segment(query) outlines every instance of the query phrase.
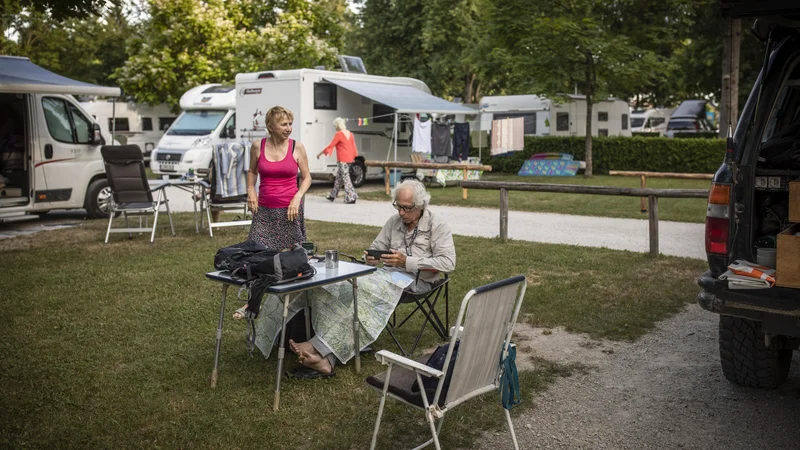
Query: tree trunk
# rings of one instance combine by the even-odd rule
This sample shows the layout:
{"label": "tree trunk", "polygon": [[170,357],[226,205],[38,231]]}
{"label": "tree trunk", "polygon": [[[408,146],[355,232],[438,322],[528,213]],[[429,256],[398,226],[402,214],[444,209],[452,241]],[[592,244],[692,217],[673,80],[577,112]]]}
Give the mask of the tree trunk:
{"label": "tree trunk", "polygon": [[723,41],[722,78],[720,105],[719,130],[718,136],[724,139],[727,135],[728,125],[729,122],[735,128],[738,116],[738,85],[739,61],[741,37],[741,20],[729,18],[724,26]]}
{"label": "tree trunk", "polygon": [[475,74],[470,73],[465,76],[465,83],[464,92],[463,103],[473,103],[472,99],[473,85],[475,78]]}

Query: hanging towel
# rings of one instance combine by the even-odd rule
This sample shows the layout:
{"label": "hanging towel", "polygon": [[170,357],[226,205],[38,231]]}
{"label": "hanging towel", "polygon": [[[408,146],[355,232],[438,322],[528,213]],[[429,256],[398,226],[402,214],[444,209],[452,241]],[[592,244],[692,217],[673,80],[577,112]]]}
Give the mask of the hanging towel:
{"label": "hanging towel", "polygon": [[491,139],[492,143],[491,150],[491,155],[497,155],[513,151],[518,151],[524,149],[524,118],[510,118],[512,119],[493,120],[492,125],[492,134]]}
{"label": "hanging towel", "polygon": [[469,123],[455,123],[453,131],[453,159],[464,161],[469,157],[469,142],[470,128]]}
{"label": "hanging towel", "polygon": [[433,156],[434,161],[442,163],[447,163],[452,153],[452,141],[450,131],[450,126],[446,124],[434,123],[432,126],[431,152]]}
{"label": "hanging towel", "polygon": [[414,121],[413,136],[412,151],[420,153],[431,153],[431,119],[424,122],[415,117]]}
{"label": "hanging towel", "polygon": [[216,145],[214,149],[214,160],[216,176],[216,196],[224,198],[228,198],[241,196],[247,194],[247,172],[249,168],[249,155],[250,143],[245,141],[233,143],[225,143]]}

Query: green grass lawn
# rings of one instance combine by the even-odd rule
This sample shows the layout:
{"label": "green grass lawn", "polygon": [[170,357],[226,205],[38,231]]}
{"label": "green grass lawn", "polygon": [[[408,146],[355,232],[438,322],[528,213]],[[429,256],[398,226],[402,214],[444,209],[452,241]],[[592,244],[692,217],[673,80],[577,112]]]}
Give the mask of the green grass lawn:
{"label": "green grass lawn", "polygon": [[[0,447],[187,448],[279,448],[344,449],[368,447],[380,397],[365,384],[364,378],[383,369],[371,356],[363,358],[362,374],[356,374],[352,363],[338,367],[335,379],[311,381],[282,380],[281,411],[272,412],[276,362],[246,355],[243,324],[229,319],[238,302],[228,302],[217,389],[209,388],[221,286],[205,279],[217,248],[246,239],[244,227],[216,230],[214,239],[194,233],[192,214],[179,214],[176,223],[178,237],[169,237],[168,228],[160,228],[154,246],[142,235],[131,240],[115,234],[107,246],[102,243],[106,221],[88,221],[78,228],[45,232],[0,241],[5,273],[0,282],[3,303],[0,369]],[[524,274],[530,282],[520,319],[542,327],[564,326],[569,330],[617,340],[636,339],[696,297],[695,277],[705,269],[702,261],[603,249],[513,241],[503,246],[497,240],[455,236],[458,259],[451,290],[451,320],[455,318],[461,298],[470,288],[516,274]],[[490,394],[452,410],[442,428],[444,448],[466,448],[485,429],[505,430],[499,396]],[[411,447],[424,441],[429,432],[419,412],[388,400],[380,435],[381,447]],[[308,236],[322,248],[336,248],[345,253],[357,253],[371,242],[379,228],[309,221]],[[512,413],[536,406],[530,397],[559,376],[567,376],[583,367],[564,367],[539,359],[534,371],[521,373],[524,403]],[[394,349],[385,332],[373,347]],[[422,348],[437,344],[430,329],[424,336]],[[403,327],[400,339],[411,339],[411,329]]]}
{"label": "green grass lawn", "polygon": [[[619,196],[509,191],[509,209],[519,211],[542,212],[621,218],[632,218],[647,219],[647,213],[641,213],[640,198]],[[640,178],[630,177],[599,175],[587,179],[582,176],[568,177],[523,177],[512,175],[485,173],[481,180],[490,181],[510,181],[519,182],[627,187],[640,187]],[[499,190],[489,190],[469,189],[467,201],[462,199],[462,189],[454,184],[452,187],[441,188],[435,184],[429,189],[433,204],[473,207],[499,208]],[[704,223],[707,204],[705,199],[686,199],[660,198],[659,203],[659,220]],[[647,179],[647,188],[674,189],[708,189],[711,185],[709,180],[651,178]],[[359,198],[367,200],[386,200],[385,192],[359,192]]]}

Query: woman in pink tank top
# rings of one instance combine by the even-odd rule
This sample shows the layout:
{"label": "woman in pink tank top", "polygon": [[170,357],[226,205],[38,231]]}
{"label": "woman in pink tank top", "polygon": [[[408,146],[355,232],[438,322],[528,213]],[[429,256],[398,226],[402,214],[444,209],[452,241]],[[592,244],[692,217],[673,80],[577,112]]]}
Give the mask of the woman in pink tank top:
{"label": "woman in pink tank top", "polygon": [[[303,209],[303,197],[311,184],[311,179],[306,152],[303,144],[289,138],[292,131],[293,112],[279,106],[270,109],[265,117],[269,137],[252,142],[250,153],[250,164],[248,174],[248,207],[254,214],[248,239],[253,240],[273,249],[289,248],[306,240],[306,232]],[[297,181],[298,169],[303,179],[298,187]],[[261,180],[256,190],[256,179]]]}

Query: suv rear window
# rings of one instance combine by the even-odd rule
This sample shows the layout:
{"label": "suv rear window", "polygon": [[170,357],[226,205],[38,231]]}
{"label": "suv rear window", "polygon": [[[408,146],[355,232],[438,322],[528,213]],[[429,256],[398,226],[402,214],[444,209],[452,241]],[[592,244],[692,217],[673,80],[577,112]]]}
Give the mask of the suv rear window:
{"label": "suv rear window", "polygon": [[673,130],[696,130],[695,121],[693,120],[671,120],[668,124],[668,129]]}

